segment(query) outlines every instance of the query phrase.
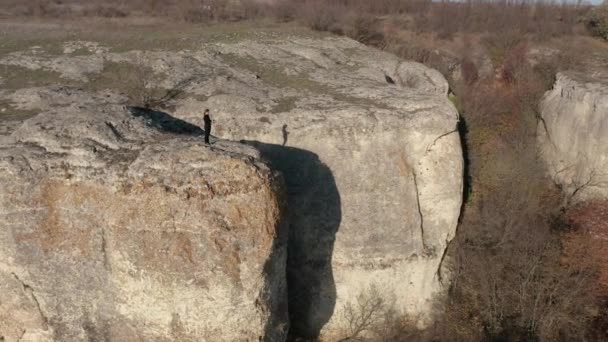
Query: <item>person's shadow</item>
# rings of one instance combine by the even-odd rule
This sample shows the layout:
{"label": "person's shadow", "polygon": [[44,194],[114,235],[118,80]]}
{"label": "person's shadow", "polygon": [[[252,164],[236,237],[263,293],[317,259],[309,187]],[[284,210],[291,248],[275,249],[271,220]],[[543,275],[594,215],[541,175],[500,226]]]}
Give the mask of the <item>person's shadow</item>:
{"label": "person's shadow", "polygon": [[341,202],[339,193],[331,170],[312,152],[292,147],[263,143],[256,141],[240,141],[258,149],[273,168],[281,171],[285,180],[288,194],[288,216],[289,228],[287,269],[288,301],[290,324],[290,337],[316,338],[333,314],[336,301],[336,291],[331,264],[335,237],[341,222]]}
{"label": "person's shadow", "polygon": [[282,131],[283,141],[282,146],[285,146],[287,142],[289,134],[289,130],[288,132],[287,127],[288,127],[285,123],[282,127]]}

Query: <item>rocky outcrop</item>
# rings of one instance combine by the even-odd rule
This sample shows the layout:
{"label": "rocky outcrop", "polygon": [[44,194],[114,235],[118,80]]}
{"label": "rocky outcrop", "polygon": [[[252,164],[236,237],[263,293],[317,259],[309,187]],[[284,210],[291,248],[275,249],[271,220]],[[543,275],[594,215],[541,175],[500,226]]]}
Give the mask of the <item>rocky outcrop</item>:
{"label": "rocky outcrop", "polygon": [[[290,229],[288,271],[291,323],[295,334],[307,336],[344,336],[349,324],[345,318],[344,308],[373,285],[387,302],[393,300],[398,311],[425,320],[437,295],[441,292],[439,268],[447,245],[454,235],[462,199],[463,160],[457,126],[458,114],[447,98],[448,84],[439,73],[420,64],[402,61],[391,55],[367,48],[348,39],[328,38],[320,40],[267,41],[263,44],[247,41],[231,44],[216,44],[205,47],[217,57],[200,57],[203,64],[217,65],[216,72],[225,71],[227,76],[218,75],[191,90],[207,97],[204,101],[186,100],[178,104],[175,114],[190,122],[200,122],[202,109],[210,107],[215,123],[214,134],[228,139],[241,139],[259,149],[272,165],[283,172],[287,183],[290,213]],[[396,84],[387,83],[385,75],[389,76]],[[230,87],[234,90],[218,91]]]}
{"label": "rocky outcrop", "polygon": [[283,340],[287,330],[286,284],[285,280],[286,232],[282,219],[284,197],[282,181],[261,161],[258,151],[238,143],[218,141],[211,147],[203,144],[199,128],[161,113],[135,109],[130,114],[124,107],[109,103],[71,105],[40,114],[17,127],[0,147],[0,326],[2,341],[234,341]]}
{"label": "rocky outcrop", "polygon": [[[345,38],[327,37],[311,33],[300,35],[257,32],[250,34],[226,35],[226,39],[201,43],[197,48],[182,51],[112,52],[98,43],[91,59],[67,54],[53,57],[21,51],[0,59],[0,64],[17,65],[21,68],[49,70],[73,81],[85,82],[80,88],[48,87],[21,89],[6,94],[4,98],[20,110],[51,109],[75,103],[95,103],[101,100],[119,103],[126,101],[113,87],[122,85],[115,82],[105,88],[94,82],[110,78],[111,66],[127,63],[133,67],[120,69],[122,79],[129,80],[128,72],[142,66],[149,72],[139,74],[151,79],[141,83],[172,90],[181,95],[163,103],[174,115],[192,124],[202,125],[202,111],[209,107],[214,122],[212,134],[218,137],[242,141],[257,148],[272,167],[282,171],[287,187],[288,217],[290,223],[288,263],[289,311],[293,335],[344,337],[349,327],[344,309],[372,287],[401,314],[409,314],[423,322],[429,318],[433,302],[443,290],[440,268],[447,246],[455,233],[462,200],[463,160],[457,126],[458,114],[447,98],[448,84],[439,73],[418,63],[408,62]],[[212,147],[227,144],[212,138]],[[101,69],[103,77],[94,74]]]}
{"label": "rocky outcrop", "polygon": [[566,72],[557,74],[557,79],[553,89],[546,94],[541,105],[541,119],[538,129],[540,152],[548,167],[548,171],[556,183],[561,186],[564,193],[569,201],[577,202],[597,198],[608,198],[608,75],[598,72],[585,74],[574,72]]}

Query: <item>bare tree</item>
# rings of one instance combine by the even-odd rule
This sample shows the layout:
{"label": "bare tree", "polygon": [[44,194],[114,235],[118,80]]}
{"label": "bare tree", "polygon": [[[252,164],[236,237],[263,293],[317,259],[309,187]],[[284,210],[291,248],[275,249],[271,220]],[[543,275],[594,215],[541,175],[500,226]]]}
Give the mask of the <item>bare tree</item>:
{"label": "bare tree", "polygon": [[395,300],[394,295],[385,295],[381,294],[376,285],[373,284],[361,291],[354,302],[349,302],[344,305],[343,310],[343,318],[347,325],[345,329],[347,335],[338,341],[361,341],[365,340],[382,341],[393,341],[401,339],[409,333],[413,325],[408,319],[395,308]]}
{"label": "bare tree", "polygon": [[[505,177],[505,185],[477,200],[467,209],[452,251],[455,260],[454,279],[447,305],[447,316],[451,319],[449,333],[458,335],[461,331],[476,334],[478,338],[505,338],[511,340],[528,340],[583,339],[596,312],[598,301],[592,290],[597,279],[596,269],[586,266],[564,263],[564,253],[562,245],[562,235],[553,229],[551,222],[559,207],[559,197],[556,191],[548,191],[550,182],[542,177],[542,170],[532,153],[528,159],[520,159]],[[523,157],[523,150],[516,154]]]}
{"label": "bare tree", "polygon": [[186,89],[192,82],[201,78],[199,75],[193,75],[177,82],[168,89],[158,86],[162,81],[163,75],[155,72],[148,64],[150,57],[144,52],[138,56],[135,63],[129,66],[127,71],[114,76],[121,79],[121,83],[126,89],[127,94],[130,99],[130,105],[153,109],[163,108],[173,101],[183,95]]}

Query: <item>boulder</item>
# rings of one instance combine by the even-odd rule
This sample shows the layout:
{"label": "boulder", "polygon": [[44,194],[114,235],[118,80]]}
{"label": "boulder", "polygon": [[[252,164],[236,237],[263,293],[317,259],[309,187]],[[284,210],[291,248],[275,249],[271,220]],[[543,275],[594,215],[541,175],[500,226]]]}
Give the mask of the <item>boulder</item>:
{"label": "boulder", "polygon": [[238,143],[217,140],[213,146],[206,146],[199,136],[200,129],[163,113],[134,108],[129,109],[110,103],[78,104],[47,111],[24,122],[0,145],[0,329],[3,341],[277,341],[284,340],[288,328],[285,272],[287,231],[283,222],[284,182],[262,162],[258,151]]}
{"label": "boulder", "polygon": [[400,314],[410,315],[422,325],[430,319],[434,302],[443,292],[440,269],[447,246],[454,236],[462,202],[463,174],[463,158],[457,126],[458,113],[447,98],[448,84],[441,74],[418,63],[403,61],[390,54],[371,49],[349,39],[332,37],[321,39],[269,39],[263,42],[247,40],[234,43],[205,45],[205,55],[194,55],[202,64],[215,66],[204,81],[188,90],[205,98],[181,100],[176,106],[175,115],[192,123],[201,123],[203,108],[210,108],[214,122],[212,133],[220,137],[243,141],[256,147],[272,165],[283,173],[287,184],[290,228],[288,267],[289,308],[293,335],[309,337],[322,336],[329,339],[346,336],[350,327],[346,308],[372,289]]}
{"label": "boulder", "polygon": [[[291,331],[294,336],[315,337],[320,335],[330,340],[345,337],[350,329],[347,308],[372,289],[398,314],[408,315],[422,324],[430,320],[435,301],[441,298],[450,275],[440,272],[447,245],[454,236],[462,202],[463,160],[458,129],[458,113],[447,97],[448,85],[440,73],[421,64],[402,60],[390,54],[367,47],[350,39],[309,32],[256,30],[251,32],[226,33],[187,50],[171,51],[164,50],[115,52],[97,46],[94,57],[84,60],[68,54],[54,56],[17,52],[1,60],[0,64],[29,69],[38,67],[74,81],[85,82],[80,88],[55,86],[19,89],[6,94],[3,98],[19,110],[52,110],[76,103],[86,105],[107,101],[118,104],[129,101],[113,87],[122,86],[130,92],[129,74],[147,78],[134,84],[169,90],[159,103],[176,117],[201,127],[204,108],[210,108],[213,121],[211,147],[227,144],[217,138],[236,140],[255,147],[272,168],[282,172],[286,184],[289,226],[287,274]],[[126,82],[116,82],[112,76],[112,65]],[[107,88],[94,82],[109,81]],[[137,88],[139,94],[154,90]]]}
{"label": "boulder", "polygon": [[593,199],[608,199],[608,74],[599,72],[590,72],[585,74],[578,72],[563,72],[558,74],[553,89],[546,93],[541,104],[541,120],[538,127],[538,139],[540,152],[548,168],[549,174],[562,189],[568,202],[578,202]]}

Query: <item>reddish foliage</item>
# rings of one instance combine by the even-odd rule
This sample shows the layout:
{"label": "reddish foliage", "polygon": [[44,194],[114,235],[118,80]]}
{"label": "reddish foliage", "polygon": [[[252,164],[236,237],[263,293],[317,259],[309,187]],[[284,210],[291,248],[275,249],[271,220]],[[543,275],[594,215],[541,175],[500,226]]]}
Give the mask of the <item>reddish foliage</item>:
{"label": "reddish foliage", "polygon": [[564,244],[566,255],[569,263],[576,263],[586,266],[599,268],[599,283],[603,295],[608,295],[608,201],[594,201],[580,204],[568,210],[565,217],[566,222],[574,229],[565,235]]}
{"label": "reddish foliage", "polygon": [[527,61],[528,45],[525,41],[518,44],[514,47],[508,50],[507,51],[501,69],[501,80],[507,83],[513,83],[520,78],[520,75],[528,64]]}
{"label": "reddish foliage", "polygon": [[462,75],[463,79],[467,85],[470,85],[474,83],[479,79],[479,75],[478,70],[475,64],[472,60],[468,58],[464,58],[462,61],[461,65],[462,71]]}

